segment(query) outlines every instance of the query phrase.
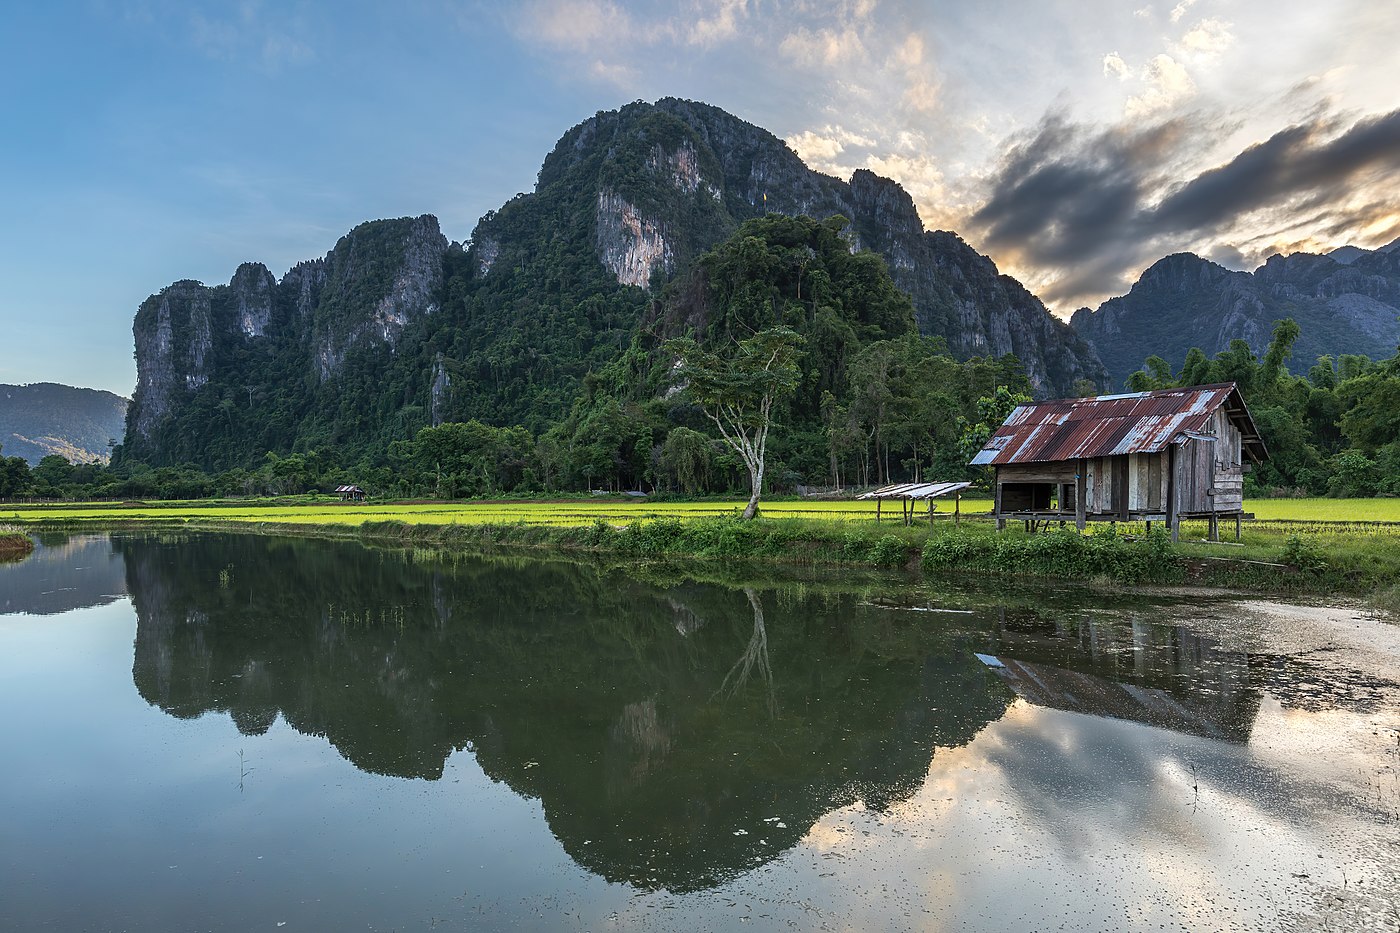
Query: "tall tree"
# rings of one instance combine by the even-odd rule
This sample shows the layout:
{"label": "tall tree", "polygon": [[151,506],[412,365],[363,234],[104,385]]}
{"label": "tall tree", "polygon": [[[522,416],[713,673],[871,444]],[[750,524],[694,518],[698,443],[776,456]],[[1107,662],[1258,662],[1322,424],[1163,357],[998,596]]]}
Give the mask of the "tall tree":
{"label": "tall tree", "polygon": [[742,517],[749,520],[757,516],[765,470],[768,438],[773,421],[774,405],[794,391],[801,377],[798,361],[804,339],[791,328],[775,325],[738,342],[732,354],[722,355],[703,348],[690,339],[675,340],[669,345],[681,362],[679,374],[690,394],[717,427],[725,443],[740,457],[750,475],[751,495]]}

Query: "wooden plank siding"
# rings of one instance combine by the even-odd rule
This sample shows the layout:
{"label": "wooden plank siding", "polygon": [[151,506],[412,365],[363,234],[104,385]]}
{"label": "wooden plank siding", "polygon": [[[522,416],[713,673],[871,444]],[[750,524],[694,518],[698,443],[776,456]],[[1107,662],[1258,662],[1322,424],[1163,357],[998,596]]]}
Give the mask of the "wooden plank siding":
{"label": "wooden plank siding", "polygon": [[[997,466],[997,496],[1004,500],[999,512],[1046,511],[1045,496],[1059,496],[1059,510],[1071,514],[1076,512],[1077,465],[1083,463],[1083,511],[1087,516],[1102,519],[1123,519],[1168,513],[1203,514],[1243,510],[1243,474],[1239,431],[1229,431],[1225,440],[1203,434],[1186,438],[1171,450],[1074,461]],[[1033,496],[1035,506],[1030,506],[1030,486],[1049,487]]]}

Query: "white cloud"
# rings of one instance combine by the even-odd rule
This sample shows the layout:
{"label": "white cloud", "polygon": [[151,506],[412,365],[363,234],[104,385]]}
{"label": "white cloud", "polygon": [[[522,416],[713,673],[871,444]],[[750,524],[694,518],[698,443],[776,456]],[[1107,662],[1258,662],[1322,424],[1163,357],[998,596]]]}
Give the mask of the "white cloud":
{"label": "white cloud", "polygon": [[783,54],[798,64],[807,67],[819,66],[827,68],[856,61],[866,57],[866,50],[860,36],[853,28],[809,30],[803,26],[785,36],[779,48]]}
{"label": "white cloud", "polygon": [[1103,71],[1106,76],[1114,77],[1121,81],[1128,80],[1132,74],[1131,69],[1117,51],[1113,51],[1103,57]]}
{"label": "white cloud", "polygon": [[1218,58],[1234,44],[1235,38],[1232,32],[1232,24],[1216,18],[1208,18],[1198,23],[1185,33],[1178,44],[1187,54],[1202,59]]}
{"label": "white cloud", "polygon": [[523,20],[521,26],[530,33],[528,37],[555,47],[586,51],[601,41],[625,42],[634,39],[639,29],[628,11],[609,0],[538,0],[522,7]]}
{"label": "white cloud", "polygon": [[824,171],[841,171],[834,161],[850,147],[868,149],[878,145],[875,139],[855,133],[840,126],[828,125],[815,130],[808,130],[789,136],[786,141],[809,165]]}
{"label": "white cloud", "polygon": [[1195,93],[1195,83],[1184,67],[1169,55],[1162,53],[1155,56],[1140,72],[1140,77],[1146,86],[1141,93],[1130,98],[1125,105],[1125,114],[1130,118],[1139,118],[1157,114],[1175,107]]}
{"label": "white cloud", "polygon": [[1181,0],[1172,10],[1170,14],[1170,19],[1172,23],[1177,23],[1198,0]]}
{"label": "white cloud", "polygon": [[747,19],[749,12],[749,3],[745,0],[717,0],[707,9],[703,6],[697,10],[697,15],[687,31],[687,41],[694,45],[709,46],[735,38],[738,33],[740,21]]}

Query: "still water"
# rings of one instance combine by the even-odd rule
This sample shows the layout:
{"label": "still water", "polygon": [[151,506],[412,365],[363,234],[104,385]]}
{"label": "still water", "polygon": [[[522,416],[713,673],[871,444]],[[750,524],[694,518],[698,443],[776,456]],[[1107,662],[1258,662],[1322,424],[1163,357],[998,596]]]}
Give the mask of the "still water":
{"label": "still water", "polygon": [[0,928],[18,930],[430,930],[434,929],[1199,930],[1400,929],[1400,639],[1395,628],[1345,611],[1171,594],[1112,598],[1085,590],[979,590],[947,581],[797,576],[750,581],[708,569],[456,557],[366,548],[354,543],[194,534],[49,537],[28,560],[0,567]]}

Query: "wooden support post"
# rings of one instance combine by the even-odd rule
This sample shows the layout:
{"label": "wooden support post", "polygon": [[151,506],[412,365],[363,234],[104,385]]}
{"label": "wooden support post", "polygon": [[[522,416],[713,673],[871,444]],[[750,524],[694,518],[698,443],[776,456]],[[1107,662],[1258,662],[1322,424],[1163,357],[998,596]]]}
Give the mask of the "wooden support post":
{"label": "wooden support post", "polygon": [[1217,513],[1211,512],[1209,520],[1209,539],[1214,542],[1220,541],[1219,532],[1219,519]]}
{"label": "wooden support post", "polygon": [[930,498],[928,501],[928,514],[930,526],[932,529],[934,522],[934,514],[935,506],[934,499]]}
{"label": "wooden support post", "polygon": [[879,524],[881,513],[882,503],[882,499],[876,498],[877,506],[877,511],[876,520]]}
{"label": "wooden support post", "polygon": [[994,479],[994,514],[996,518],[997,529],[999,532],[1005,530],[1006,522],[1002,514],[1002,486],[997,475]]}
{"label": "wooden support post", "polygon": [[960,527],[960,491],[955,494],[955,527]]}
{"label": "wooden support post", "polygon": [[1177,446],[1173,444],[1168,450],[1167,522],[1170,530],[1172,543],[1176,543],[1179,538],[1180,515],[1177,501],[1178,487],[1176,478]]}
{"label": "wooden support post", "polygon": [[1236,542],[1240,541],[1241,534],[1242,516],[1242,512],[1236,512],[1235,517],[1235,540]]}
{"label": "wooden support post", "polygon": [[1075,506],[1076,526],[1080,534],[1084,532],[1086,525],[1086,500],[1087,478],[1086,474],[1087,464],[1084,459],[1077,460]]}

